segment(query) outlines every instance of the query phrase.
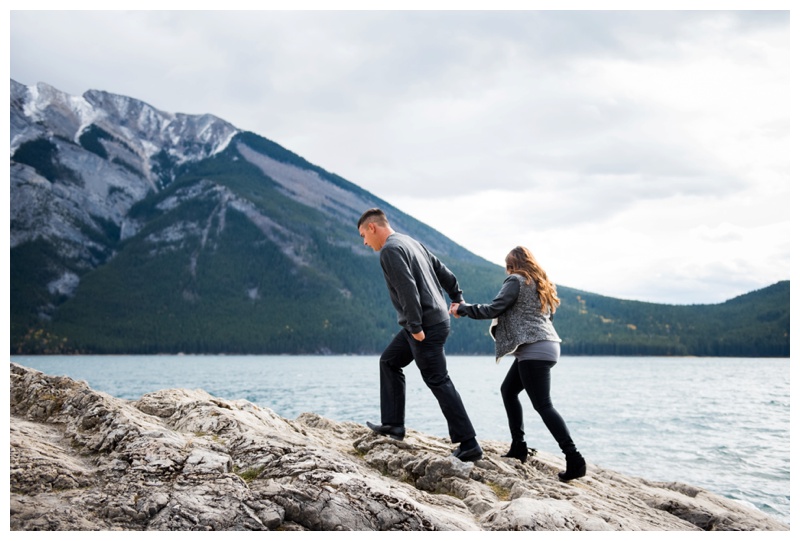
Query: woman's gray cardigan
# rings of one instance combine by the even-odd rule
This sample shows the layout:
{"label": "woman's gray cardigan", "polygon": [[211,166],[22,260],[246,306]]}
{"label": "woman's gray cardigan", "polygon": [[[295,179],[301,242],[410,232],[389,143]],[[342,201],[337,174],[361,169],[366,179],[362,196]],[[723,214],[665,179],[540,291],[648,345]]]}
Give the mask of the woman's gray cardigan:
{"label": "woman's gray cardigan", "polygon": [[500,291],[490,304],[473,304],[463,303],[458,306],[457,314],[475,319],[495,319],[490,330],[495,341],[496,357],[497,362],[504,356],[515,351],[519,345],[545,340],[562,342],[552,323],[553,316],[548,308],[543,313],[535,282],[526,285],[524,276],[512,274],[506,278]]}

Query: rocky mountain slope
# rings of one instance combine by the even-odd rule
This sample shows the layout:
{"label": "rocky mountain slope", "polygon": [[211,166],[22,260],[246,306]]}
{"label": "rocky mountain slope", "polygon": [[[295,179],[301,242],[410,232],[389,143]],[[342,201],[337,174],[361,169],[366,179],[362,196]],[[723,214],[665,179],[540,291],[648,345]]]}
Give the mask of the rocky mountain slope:
{"label": "rocky mountain slope", "polygon": [[654,483],[589,464],[587,476],[565,484],[555,474],[564,467],[563,458],[540,452],[525,463],[500,457],[508,444],[481,440],[486,456],[475,463],[463,463],[449,455],[453,445],[443,439],[412,431],[402,443],[378,436],[362,425],[332,422],[310,412],[290,421],[244,400],[225,401],[198,390],[171,389],[148,394],[135,401],[118,400],[69,378],[51,376],[11,363],[11,383],[10,530],[344,530],[363,531],[406,530],[686,530],[788,530],[788,526],[750,508],[695,487],[674,483]]}
{"label": "rocky mountain slope", "polygon": [[[210,115],[196,116],[165,113],[139,101],[91,89],[80,97],[71,96],[43,83],[32,86],[25,86],[11,80],[12,226],[11,231],[11,248],[41,237],[58,245],[60,254],[74,261],[79,268],[93,268],[108,256],[112,247],[97,238],[109,224],[120,229],[123,238],[132,234],[125,217],[133,204],[170,183],[181,165],[202,160],[224,149],[238,130],[231,125]],[[74,281],[61,275],[62,286]]]}
{"label": "rocky mountain slope", "polygon": [[[444,258],[492,271],[496,268],[365,191],[261,137],[243,132],[211,115],[193,116],[163,112],[134,99],[93,90],[74,98],[44,84],[27,86],[11,81],[11,158],[12,340],[20,351],[38,352],[53,334],[57,350],[88,351],[219,351],[231,344],[238,351],[291,352],[355,351],[366,346],[341,344],[343,334],[362,330],[372,311],[380,326],[388,326],[393,317],[378,293],[381,279],[374,255],[361,245],[354,225],[361,213],[372,206],[384,207],[398,230],[417,235]],[[176,318],[188,324],[168,337],[146,325],[150,320],[157,329],[170,328]],[[219,313],[233,314],[233,319],[220,330]],[[338,319],[353,319],[350,330],[332,323]],[[317,310],[306,304],[311,297],[318,300]],[[238,339],[234,330],[252,328]],[[314,339],[319,333],[337,337]]]}

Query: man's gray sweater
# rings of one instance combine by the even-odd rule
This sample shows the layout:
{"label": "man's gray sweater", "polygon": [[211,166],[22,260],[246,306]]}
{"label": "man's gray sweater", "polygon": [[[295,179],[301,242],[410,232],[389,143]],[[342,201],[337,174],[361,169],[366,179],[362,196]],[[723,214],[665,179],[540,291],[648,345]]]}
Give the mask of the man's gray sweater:
{"label": "man's gray sweater", "polygon": [[391,300],[398,313],[398,323],[414,335],[427,327],[449,319],[449,306],[443,297],[442,290],[446,291],[452,302],[462,302],[463,293],[454,274],[418,241],[404,234],[393,233],[387,239],[380,252],[380,261]]}

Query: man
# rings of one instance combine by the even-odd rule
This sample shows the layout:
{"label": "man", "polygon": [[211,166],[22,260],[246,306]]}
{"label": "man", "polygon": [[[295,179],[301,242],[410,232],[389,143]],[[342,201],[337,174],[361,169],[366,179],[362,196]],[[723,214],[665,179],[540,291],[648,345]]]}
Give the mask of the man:
{"label": "man", "polygon": [[447,421],[451,441],[461,444],[453,451],[453,455],[463,461],[476,461],[484,455],[475,437],[475,432],[458,393],[447,372],[444,346],[450,331],[449,307],[443,298],[442,289],[446,291],[452,302],[450,306],[463,302],[462,292],[455,275],[420,243],[407,235],[395,233],[382,210],[374,208],[364,212],[358,222],[358,231],[365,245],[380,253],[380,261],[392,303],[397,311],[399,325],[403,327],[386,348],[380,358],[381,425],[366,424],[376,432],[401,441],[405,435],[405,378],[402,369],[415,360],[426,386],[433,392]]}

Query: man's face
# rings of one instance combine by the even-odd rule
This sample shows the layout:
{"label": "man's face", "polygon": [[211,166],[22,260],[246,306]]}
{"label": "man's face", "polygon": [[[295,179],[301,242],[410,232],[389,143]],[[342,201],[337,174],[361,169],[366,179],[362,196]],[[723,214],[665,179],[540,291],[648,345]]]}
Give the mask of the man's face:
{"label": "man's face", "polygon": [[365,246],[368,246],[375,251],[379,251],[382,247],[379,236],[378,237],[376,224],[372,223],[368,223],[362,225],[359,229],[359,233],[363,240]]}

